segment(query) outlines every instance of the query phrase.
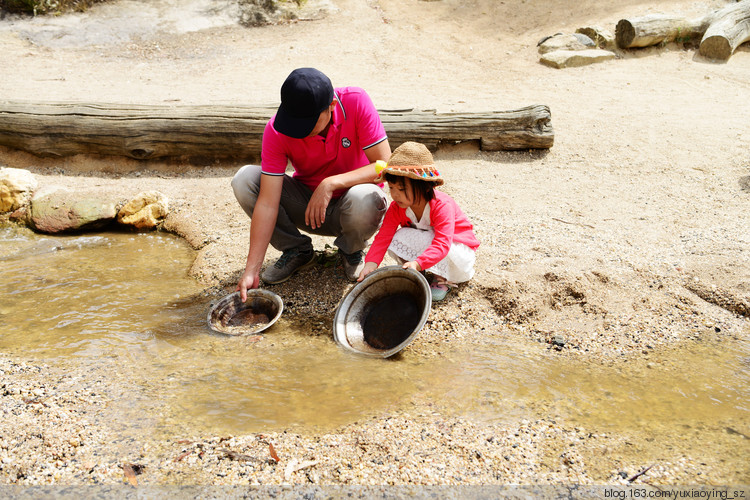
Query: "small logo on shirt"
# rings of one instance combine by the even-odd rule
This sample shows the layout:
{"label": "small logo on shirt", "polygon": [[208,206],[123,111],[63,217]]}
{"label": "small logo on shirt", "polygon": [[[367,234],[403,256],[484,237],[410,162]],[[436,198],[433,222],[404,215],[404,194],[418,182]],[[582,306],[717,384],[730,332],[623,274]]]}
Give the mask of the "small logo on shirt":
{"label": "small logo on shirt", "polygon": [[347,137],[343,138],[341,142],[343,147],[346,148],[350,147],[351,146],[351,142]]}

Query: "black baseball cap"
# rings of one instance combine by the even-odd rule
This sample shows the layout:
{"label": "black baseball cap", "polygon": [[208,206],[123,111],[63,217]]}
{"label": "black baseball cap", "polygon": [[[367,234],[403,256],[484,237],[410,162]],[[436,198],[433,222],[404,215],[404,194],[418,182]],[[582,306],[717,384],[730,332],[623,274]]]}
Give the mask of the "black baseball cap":
{"label": "black baseball cap", "polygon": [[331,103],[334,97],[334,91],[330,80],[325,74],[314,68],[297,68],[287,78],[281,88],[281,104],[278,109],[273,125],[274,129],[280,133],[295,138],[303,138],[308,136],[314,128],[320,115]]}

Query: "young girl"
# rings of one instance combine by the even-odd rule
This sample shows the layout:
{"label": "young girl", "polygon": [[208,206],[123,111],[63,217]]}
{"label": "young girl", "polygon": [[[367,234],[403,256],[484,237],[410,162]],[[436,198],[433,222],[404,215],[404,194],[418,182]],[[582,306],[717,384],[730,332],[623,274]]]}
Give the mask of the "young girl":
{"label": "young girl", "polygon": [[407,142],[396,148],[385,167],[380,165],[376,182],[387,181],[392,201],[386,213],[382,224],[365,258],[365,266],[359,275],[358,282],[377,268],[387,251],[405,268],[431,272],[435,277],[431,285],[432,301],[443,300],[452,285],[470,280],[474,273],[475,251],[480,244],[474,235],[472,224],[450,196],[433,188],[443,184],[443,180],[435,167],[431,152],[421,143]]}

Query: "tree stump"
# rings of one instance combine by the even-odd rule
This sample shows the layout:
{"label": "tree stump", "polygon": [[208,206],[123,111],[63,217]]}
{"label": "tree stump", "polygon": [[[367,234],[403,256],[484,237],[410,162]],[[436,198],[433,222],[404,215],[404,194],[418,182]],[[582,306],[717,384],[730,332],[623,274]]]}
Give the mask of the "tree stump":
{"label": "tree stump", "polygon": [[704,34],[699,49],[700,54],[707,58],[727,61],[738,46],[750,39],[750,0],[744,0],[728,6],[715,13],[710,24]]}

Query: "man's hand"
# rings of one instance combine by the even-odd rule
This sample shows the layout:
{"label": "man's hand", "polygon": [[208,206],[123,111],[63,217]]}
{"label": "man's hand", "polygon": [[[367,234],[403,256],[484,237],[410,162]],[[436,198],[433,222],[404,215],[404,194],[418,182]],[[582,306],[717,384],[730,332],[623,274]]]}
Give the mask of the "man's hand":
{"label": "man's hand", "polygon": [[387,161],[392,153],[387,139],[365,150],[365,154],[371,163],[348,172],[324,178],[314,191],[307,206],[305,214],[305,224],[309,226],[314,230],[320,228],[325,221],[327,208],[335,191],[346,189],[359,184],[372,183],[376,177],[373,163],[378,160]]}
{"label": "man's hand", "polygon": [[324,179],[318,186],[313,193],[307,207],[305,214],[305,223],[313,229],[318,229],[325,221],[326,210],[329,204],[333,194],[333,190],[330,186],[328,179]]}
{"label": "man's hand", "polygon": [[243,303],[247,300],[247,289],[253,289],[258,288],[259,284],[259,274],[257,271],[253,271],[246,269],[239,281],[237,285],[236,290],[240,292],[240,296]]}
{"label": "man's hand", "polygon": [[357,281],[360,282],[364,279],[366,275],[372,272],[377,269],[378,265],[373,262],[366,262],[364,267],[360,273],[359,277],[358,277]]}
{"label": "man's hand", "polygon": [[405,269],[413,269],[418,272],[421,272],[422,270],[421,266],[419,265],[417,261],[411,261],[404,263],[402,267]]}

